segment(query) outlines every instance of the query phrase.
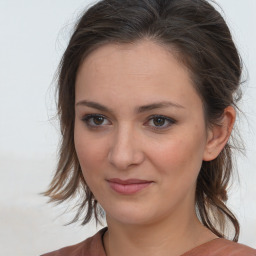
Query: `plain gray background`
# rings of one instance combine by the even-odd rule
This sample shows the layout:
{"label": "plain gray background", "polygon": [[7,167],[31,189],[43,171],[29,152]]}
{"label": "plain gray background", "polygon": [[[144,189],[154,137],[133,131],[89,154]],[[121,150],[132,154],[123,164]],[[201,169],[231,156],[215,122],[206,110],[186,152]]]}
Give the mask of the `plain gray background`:
{"label": "plain gray background", "polygon": [[[75,21],[84,8],[94,1],[76,0],[0,0],[0,157],[0,250],[2,255],[33,256],[81,241],[96,231],[94,224],[84,227],[76,225],[66,227],[62,226],[71,218],[70,214],[58,217],[66,207],[62,206],[56,208],[46,204],[46,199],[39,195],[47,186],[51,179],[56,164],[58,140],[58,123],[51,118],[55,115],[54,87],[53,76],[60,58],[63,52]],[[241,223],[241,233],[240,242],[256,247],[256,169],[256,146],[256,100],[256,47],[256,0],[218,0],[223,9],[225,17],[230,27],[249,74],[248,80],[244,87],[244,98],[240,105],[247,118],[240,119],[239,128],[244,139],[247,150],[246,157],[237,155],[240,184],[236,181],[231,191],[229,205],[237,215]]]}

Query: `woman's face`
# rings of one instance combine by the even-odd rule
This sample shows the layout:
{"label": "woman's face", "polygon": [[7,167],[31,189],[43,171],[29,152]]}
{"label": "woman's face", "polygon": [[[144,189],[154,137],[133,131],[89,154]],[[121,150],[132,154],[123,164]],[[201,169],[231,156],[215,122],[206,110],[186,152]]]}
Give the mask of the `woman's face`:
{"label": "woman's face", "polygon": [[206,149],[207,141],[207,132],[204,119],[202,102],[192,85],[188,72],[173,56],[168,50],[152,42],[144,40],[133,44],[111,44],[103,46],[91,53],[82,64],[77,75],[75,101],[75,130],[74,135],[76,151],[86,182],[96,198],[106,212],[107,218],[126,224],[147,224],[177,215],[194,214],[194,204],[196,181]]}

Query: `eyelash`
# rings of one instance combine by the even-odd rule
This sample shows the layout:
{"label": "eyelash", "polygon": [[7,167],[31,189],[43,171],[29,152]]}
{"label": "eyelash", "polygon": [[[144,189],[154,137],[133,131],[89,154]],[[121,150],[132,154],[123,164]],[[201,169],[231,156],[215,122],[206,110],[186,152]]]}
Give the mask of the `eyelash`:
{"label": "eyelash", "polygon": [[164,121],[164,125],[162,126],[151,126],[152,129],[157,130],[163,130],[168,128],[172,125],[176,123],[176,120],[173,119],[162,115],[153,115],[152,117],[151,115],[146,123],[148,123],[152,121],[152,122],[157,119],[162,119]]}
{"label": "eyelash", "polygon": [[95,118],[104,118],[102,119],[107,120],[107,117],[103,116],[105,115],[97,114],[89,114],[85,116],[82,119],[83,123],[84,121],[87,126],[88,127],[92,129],[102,128],[100,127],[104,126],[102,124],[98,125],[94,123],[94,125],[89,123],[91,122],[89,121],[93,121],[93,118],[95,122]]}
{"label": "eyelash", "polygon": [[[157,119],[161,119],[164,121],[164,125],[159,126],[155,125],[157,126],[146,125],[149,126],[154,130],[163,130],[168,128],[172,125],[176,123],[176,120],[173,119],[162,115],[151,115],[146,122],[146,124]],[[105,120],[107,120],[109,119],[105,116],[100,114],[88,114],[82,118],[82,120],[86,125],[88,127],[91,129],[98,129],[103,127],[104,125],[104,124],[95,124],[95,118],[102,118],[104,123]],[[94,124],[93,124],[89,122],[94,122]],[[111,124],[111,122],[109,121],[108,122]],[[106,124],[105,125],[109,125],[110,124]]]}

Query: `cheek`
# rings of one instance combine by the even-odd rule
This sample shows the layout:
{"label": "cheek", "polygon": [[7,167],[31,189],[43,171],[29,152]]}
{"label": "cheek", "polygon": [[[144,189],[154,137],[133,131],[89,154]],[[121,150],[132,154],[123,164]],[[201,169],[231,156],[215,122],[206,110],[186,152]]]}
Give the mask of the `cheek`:
{"label": "cheek", "polygon": [[201,166],[203,158],[204,146],[203,132],[196,131],[192,135],[190,131],[189,136],[184,136],[185,133],[181,136],[174,137],[168,141],[168,140],[164,143],[155,147],[151,155],[155,159],[155,163],[158,169],[163,172],[167,175],[179,176],[180,178],[184,173],[184,176],[197,176]]}
{"label": "cheek", "polygon": [[83,172],[84,176],[88,176],[87,173],[92,172],[92,173],[96,173],[101,168],[97,168],[104,162],[104,158],[106,157],[106,145],[102,139],[96,139],[92,136],[91,135],[86,133],[81,129],[80,130],[78,126],[75,130],[74,137],[75,147],[78,159]]}
{"label": "cheek", "polygon": [[98,166],[103,162],[102,151],[95,145],[91,145],[89,140],[84,143],[80,142],[76,144],[76,150],[79,161],[82,168],[83,172],[93,170],[96,168],[97,171],[97,166]]}
{"label": "cheek", "polygon": [[75,146],[78,157],[80,162],[84,164],[92,162],[97,162],[95,161],[100,160],[101,154],[97,145],[91,143],[90,139],[83,138],[78,141],[75,142]]}
{"label": "cheek", "polygon": [[101,192],[99,189],[101,186],[101,180],[103,180],[99,178],[103,176],[102,170],[106,169],[104,165],[104,158],[103,153],[104,155],[102,144],[100,145],[93,140],[88,136],[89,137],[78,137],[78,139],[75,139],[75,146],[77,155],[82,171],[83,176],[86,182],[86,183],[94,195],[95,196],[101,194]]}

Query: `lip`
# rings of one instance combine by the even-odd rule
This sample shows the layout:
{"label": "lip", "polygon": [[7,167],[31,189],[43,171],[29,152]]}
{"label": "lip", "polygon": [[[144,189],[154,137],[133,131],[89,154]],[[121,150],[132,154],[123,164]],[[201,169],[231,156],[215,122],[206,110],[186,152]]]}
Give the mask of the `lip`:
{"label": "lip", "polygon": [[127,195],[134,194],[144,189],[153,183],[153,181],[144,180],[136,179],[130,179],[124,180],[116,178],[112,178],[114,179],[108,179],[107,182],[108,182],[110,187],[117,193]]}

